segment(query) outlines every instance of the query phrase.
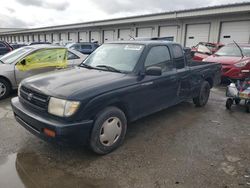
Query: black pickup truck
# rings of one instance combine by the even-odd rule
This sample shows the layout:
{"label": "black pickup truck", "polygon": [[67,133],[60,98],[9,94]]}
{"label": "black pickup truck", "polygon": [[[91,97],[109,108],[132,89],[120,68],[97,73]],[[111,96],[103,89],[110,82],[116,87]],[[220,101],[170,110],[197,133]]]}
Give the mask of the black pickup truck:
{"label": "black pickup truck", "polygon": [[106,154],[117,148],[123,141],[125,136],[128,123],[179,103],[188,99],[193,99],[194,104],[198,107],[202,107],[207,103],[211,88],[220,82],[221,70],[221,64],[201,62],[198,63],[187,61],[183,48],[179,44],[171,42],[155,41],[130,41],[126,42],[117,42],[104,44],[93,53],[79,66],[71,69],[50,73],[40,75],[26,79],[20,84],[18,92],[18,97],[12,99],[12,107],[17,121],[24,127],[34,134],[45,140],[56,141],[78,138],[84,139],[85,143],[89,145],[93,151],[99,154]]}

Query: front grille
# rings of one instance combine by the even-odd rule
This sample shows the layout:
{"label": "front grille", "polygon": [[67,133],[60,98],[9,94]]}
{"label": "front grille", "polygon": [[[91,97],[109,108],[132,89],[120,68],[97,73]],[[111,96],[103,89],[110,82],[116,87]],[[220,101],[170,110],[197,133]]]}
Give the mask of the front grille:
{"label": "front grille", "polygon": [[49,98],[49,96],[42,94],[33,90],[26,88],[28,87],[21,86],[20,91],[20,96],[24,101],[25,102],[31,106],[42,110],[47,110],[48,106]]}

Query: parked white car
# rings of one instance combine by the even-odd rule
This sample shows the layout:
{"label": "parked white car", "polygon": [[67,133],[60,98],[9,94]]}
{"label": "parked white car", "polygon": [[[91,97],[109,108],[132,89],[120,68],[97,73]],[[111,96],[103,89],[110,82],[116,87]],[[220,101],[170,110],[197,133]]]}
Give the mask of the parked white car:
{"label": "parked white car", "polygon": [[26,78],[34,75],[59,69],[67,68],[79,65],[88,56],[76,51],[71,49],[67,49],[63,47],[48,45],[34,45],[32,46],[26,46],[15,50],[1,57],[0,58],[0,99],[4,98],[8,96],[11,90],[17,89],[18,86],[21,81]]}

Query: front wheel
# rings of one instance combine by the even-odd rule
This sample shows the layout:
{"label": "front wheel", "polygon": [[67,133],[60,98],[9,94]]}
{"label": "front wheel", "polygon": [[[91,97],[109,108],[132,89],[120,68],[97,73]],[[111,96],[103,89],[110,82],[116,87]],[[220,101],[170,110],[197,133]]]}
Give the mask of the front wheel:
{"label": "front wheel", "polygon": [[99,113],[96,118],[91,134],[90,141],[90,146],[93,151],[98,154],[102,154],[102,155],[110,153],[121,145],[125,137],[127,126],[127,122],[125,114],[118,108],[114,107],[108,107]]}
{"label": "front wheel", "polygon": [[197,97],[193,98],[193,101],[197,108],[198,107],[202,107],[206,105],[208,101],[210,94],[210,85],[207,81],[203,81],[203,83],[202,83],[200,88],[199,95]]}
{"label": "front wheel", "polygon": [[5,98],[9,96],[11,89],[10,85],[5,79],[1,79],[0,77],[0,100]]}
{"label": "front wheel", "polygon": [[226,108],[229,110],[231,110],[231,108],[233,104],[234,101],[232,100],[234,99],[228,98],[226,102]]}

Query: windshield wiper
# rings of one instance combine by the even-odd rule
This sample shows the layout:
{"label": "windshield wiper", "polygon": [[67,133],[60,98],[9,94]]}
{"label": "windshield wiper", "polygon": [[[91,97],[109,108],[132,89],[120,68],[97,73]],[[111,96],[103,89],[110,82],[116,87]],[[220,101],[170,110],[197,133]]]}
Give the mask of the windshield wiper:
{"label": "windshield wiper", "polygon": [[4,63],[1,59],[0,61],[3,65]]}
{"label": "windshield wiper", "polygon": [[110,71],[120,73],[121,73],[123,72],[113,67],[106,65],[99,65],[95,67],[105,68]]}
{"label": "windshield wiper", "polygon": [[78,66],[90,69],[94,69],[95,68],[91,66],[83,63]]}

